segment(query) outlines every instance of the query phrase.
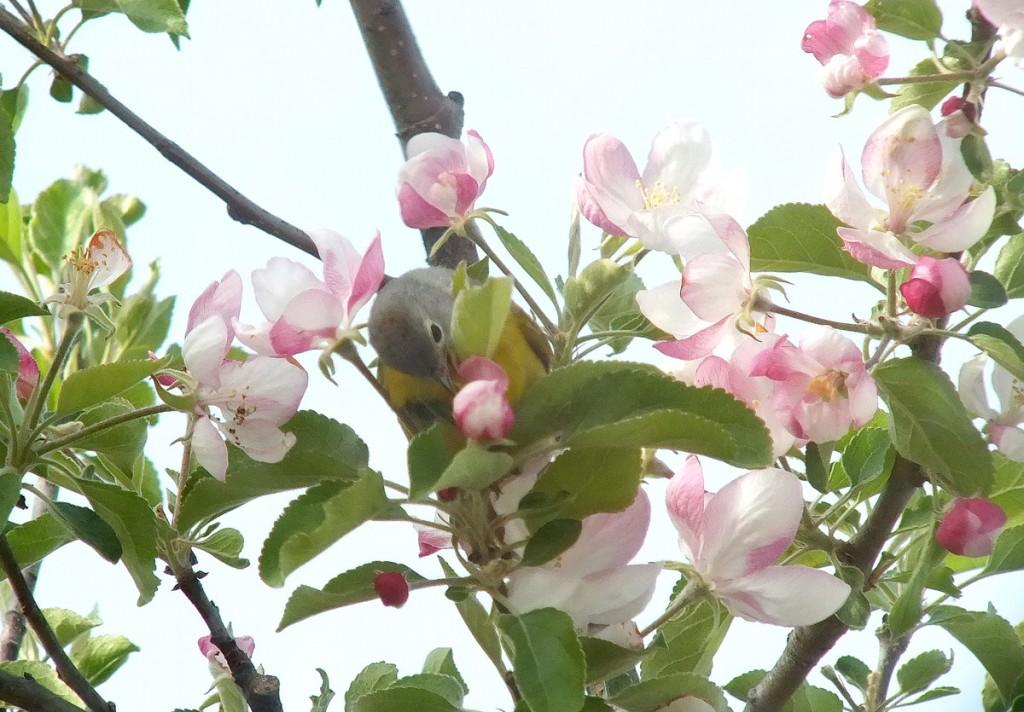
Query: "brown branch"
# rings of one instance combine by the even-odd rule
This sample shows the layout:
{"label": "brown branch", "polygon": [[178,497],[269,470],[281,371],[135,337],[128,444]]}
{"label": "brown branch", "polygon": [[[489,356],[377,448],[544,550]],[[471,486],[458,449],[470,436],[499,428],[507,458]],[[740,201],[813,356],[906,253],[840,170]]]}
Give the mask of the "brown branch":
{"label": "brown branch", "polygon": [[164,157],[225,202],[229,216],[240,223],[251,225],[313,256],[317,256],[315,245],[305,232],[267,211],[242,194],[177,144],[162,134],[110,94],[106,87],[60,51],[46,46],[36,39],[26,26],[14,15],[0,6],[0,28],[42,61],[101,105],[161,153]]}
{"label": "brown branch", "polygon": [[[418,133],[439,132],[454,138],[460,138],[463,125],[463,96],[457,92],[442,93],[426,64],[401,3],[397,0],[351,0],[351,5],[382,92],[396,128],[397,135],[404,153],[408,141]],[[472,242],[461,237],[452,237],[430,260],[433,264],[454,267],[462,260],[473,264],[479,257]],[[427,254],[445,231],[442,227],[420,231]]]}
{"label": "brown branch", "polygon": [[247,655],[238,647],[223,621],[218,608],[208,597],[194,570],[190,567],[176,574],[178,586],[202,617],[211,635],[211,641],[223,654],[235,682],[242,691],[252,712],[283,712],[280,697],[280,683],[277,677],[259,673]]}
{"label": "brown branch", "polygon": [[890,683],[899,660],[906,650],[910,641],[910,635],[903,635],[895,638],[888,632],[888,627],[883,624],[877,633],[879,644],[879,657],[875,675],[868,688],[867,711],[884,710]]}
{"label": "brown branch", "polygon": [[68,702],[44,687],[29,676],[20,677],[4,671],[0,671],[0,700],[30,712],[84,712],[78,707]]}
{"label": "brown branch", "polygon": [[26,619],[44,649],[54,663],[58,676],[77,694],[92,712],[113,712],[114,706],[102,698],[69,658],[36,602],[5,536],[0,535],[0,563],[5,571],[10,585]]}

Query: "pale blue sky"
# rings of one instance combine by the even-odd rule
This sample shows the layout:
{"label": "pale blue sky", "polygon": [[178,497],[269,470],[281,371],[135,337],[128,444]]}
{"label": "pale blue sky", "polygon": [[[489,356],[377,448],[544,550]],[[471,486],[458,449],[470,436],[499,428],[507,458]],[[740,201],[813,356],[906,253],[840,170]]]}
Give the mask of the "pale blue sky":
{"label": "pale blue sky", "polygon": [[[724,166],[746,174],[748,206],[738,218],[746,225],[777,202],[820,202],[826,161],[840,142],[854,155],[888,108],[864,98],[852,117],[830,119],[842,106],[818,87],[818,64],[798,48],[804,26],[824,13],[826,1],[718,3],[672,0],[639,2],[526,0],[516,3],[410,0],[407,9],[440,86],[466,95],[466,127],[478,129],[495,153],[496,168],[483,203],[511,212],[504,224],[533,247],[553,273],[563,269],[572,177],[580,170],[580,148],[589,132],[605,129],[623,138],[642,162],[654,132],[679,117],[700,120],[717,140]],[[73,50],[89,54],[91,70],[122,100],[265,207],[299,226],[337,228],[362,249],[380,228],[390,274],[422,263],[419,235],[401,225],[393,193],[400,152],[347,3],[337,0],[282,3],[271,0],[196,0],[189,17],[193,39],[176,52],[166,38],[143,35],[118,16],[99,20],[77,35]],[[263,585],[253,568],[239,573],[206,561],[208,590],[238,631],[257,638],[256,660],[282,679],[286,707],[302,710],[319,683],[313,667],[325,667],[339,693],[364,664],[386,658],[407,674],[417,671],[430,648],[450,645],[472,690],[466,704],[487,710],[510,707],[503,687],[439,591],[419,592],[400,612],[368,604],[328,614],[273,634],[286,597],[300,583],[319,586],[335,574],[373,558],[404,561],[426,575],[438,574],[435,561],[416,561],[414,533],[402,524],[377,524],[360,530],[299,571],[278,591]],[[306,259],[262,233],[230,221],[222,205],[109,115],[83,117],[48,98],[46,71],[32,77],[32,103],[18,138],[16,186],[25,202],[78,162],[106,171],[112,191],[137,193],[150,207],[144,220],[131,229],[129,249],[138,265],[160,258],[166,291],[181,294],[175,333],[180,335],[187,306],[205,285],[231,267],[246,276],[274,254]],[[129,576],[76,543],[46,562],[39,591],[41,603],[86,610],[97,604],[110,632],[124,633],[144,648],[103,690],[122,710],[166,710],[198,704],[209,678],[194,642],[205,630],[183,597],[164,586],[153,603],[138,610]],[[353,374],[343,371],[338,389],[320,380],[309,357],[312,386],[304,404],[352,425],[371,445],[371,464],[398,481],[405,477],[401,434],[386,410]],[[713,677],[720,685],[747,669],[771,666],[784,641],[785,629],[737,623],[719,655]],[[795,307],[834,317],[868,313],[868,289],[800,277],[791,291]],[[909,655],[934,647],[956,650],[956,668],[942,683],[962,686],[965,695],[932,704],[927,710],[976,710],[982,670],[970,654],[942,633],[929,630],[915,638]],[[1019,130],[1024,98],[993,93],[985,119],[993,154],[1024,164],[1024,141]],[[262,539],[289,496],[264,500],[225,518],[248,534],[246,552],[255,561]],[[982,608],[990,601],[1014,623],[1024,615],[1019,576],[996,579],[974,589],[966,606]],[[676,559],[675,538],[659,504],[660,485],[654,484],[655,520],[640,560]],[[160,465],[174,466],[181,423],[170,419],[151,436],[151,452]],[[848,638],[825,661],[853,652],[872,665],[876,654],[871,628]],[[0,66],[10,78],[27,65],[28,55],[6,38],[0,38]],[[918,60],[922,49],[896,40],[890,73],[902,73]],[[947,35],[963,36],[965,3],[944,2]],[[644,273],[654,285],[672,266],[647,259]],[[710,465],[713,488],[737,472]],[[1024,85],[1024,72],[1006,68],[1007,81]],[[667,575],[654,602],[660,607],[672,582]],[[585,246],[596,246],[597,230],[584,226]],[[650,348],[638,346],[632,357],[652,360]]]}

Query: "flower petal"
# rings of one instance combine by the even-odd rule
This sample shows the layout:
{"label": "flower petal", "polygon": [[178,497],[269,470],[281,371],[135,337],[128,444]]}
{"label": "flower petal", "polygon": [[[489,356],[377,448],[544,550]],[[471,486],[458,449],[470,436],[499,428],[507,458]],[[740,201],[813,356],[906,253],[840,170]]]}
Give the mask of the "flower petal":
{"label": "flower petal", "polygon": [[824,571],[803,566],[769,566],[737,579],[716,586],[716,591],[733,614],[748,620],[787,626],[811,625],[825,619],[841,608],[850,594],[850,586],[843,581]]}
{"label": "flower petal", "polygon": [[668,282],[652,289],[640,290],[635,297],[641,313],[656,326],[678,338],[690,336],[706,327],[707,323],[695,315],[680,297],[680,282]]}
{"label": "flower petal", "polygon": [[379,230],[368,247],[359,264],[351,285],[351,291],[346,304],[346,317],[350,322],[355,315],[380,288],[384,275],[384,260]]}
{"label": "flower petal", "polygon": [[653,347],[660,352],[671,357],[686,360],[702,358],[712,353],[722,340],[730,326],[735,324],[735,320],[727,317],[697,332],[691,336],[673,341],[657,342]]}
{"label": "flower petal", "polygon": [[103,228],[95,232],[90,239],[87,248],[88,256],[96,265],[89,281],[90,288],[98,288],[107,286],[123,275],[131,268],[132,262],[130,257],[116,237],[113,231]]}
{"label": "flower petal", "polygon": [[219,384],[219,369],[230,347],[231,335],[228,327],[218,314],[212,314],[187,333],[182,346],[182,355],[187,371],[203,385],[215,387]]}
{"label": "flower petal", "polygon": [[644,490],[640,489],[631,505],[622,512],[593,514],[584,520],[581,533],[575,544],[559,557],[558,562],[563,571],[572,571],[584,576],[624,566],[634,557],[641,548],[649,527],[651,510],[649,498]]}
{"label": "flower petal", "polygon": [[851,256],[859,262],[884,269],[899,269],[913,266],[918,257],[892,233],[839,227],[837,233],[844,243],[844,247]]}
{"label": "flower petal", "polygon": [[257,356],[242,362],[233,361],[225,362],[220,369],[220,388],[209,393],[204,400],[205,404],[218,406],[226,411],[230,418],[242,421],[262,420],[277,425],[287,422],[296,412],[308,382],[308,375],[305,370],[294,362],[286,359]]}
{"label": "flower petal", "polygon": [[875,220],[875,213],[857,182],[853,172],[841,148],[837,157],[837,165],[827,172],[825,203],[831,212],[840,220],[852,227],[861,230],[870,230]]}
{"label": "flower petal", "polygon": [[571,605],[577,617],[586,619],[588,623],[609,625],[622,623],[631,619],[643,611],[653,595],[658,577],[662,570],[660,563],[625,566],[586,577],[581,587],[573,597]]}
{"label": "flower petal", "polygon": [[289,304],[280,318],[270,330],[271,343],[276,353],[283,355],[292,355],[318,347],[322,340],[333,338],[340,327],[346,327],[344,305],[334,294],[318,289],[311,289],[296,296]]}
{"label": "flower petal", "polygon": [[242,279],[236,271],[230,269],[221,280],[210,284],[195,301],[190,309],[186,330],[186,336],[198,324],[210,316],[216,314],[226,325],[230,325],[233,319],[239,317],[242,297]]}
{"label": "flower petal", "polygon": [[682,469],[671,478],[666,489],[665,498],[669,516],[679,535],[680,545],[685,555],[695,562],[700,554],[700,544],[704,526],[705,491],[702,470],[699,460],[696,456],[689,455]]}
{"label": "flower petal", "polygon": [[324,282],[330,292],[344,302],[349,298],[361,258],[358,252],[348,239],[336,231],[326,229],[308,230],[309,235],[315,244],[319,255],[323,263]]}
{"label": "flower petal", "polygon": [[932,225],[913,238],[919,243],[939,252],[951,253],[964,251],[975,244],[989,230],[995,213],[996,199],[994,190],[990,185],[986,191],[972,201],[963,204],[948,218]]}
{"label": "flower petal", "polygon": [[679,200],[686,202],[689,194],[710,162],[712,151],[712,142],[704,128],[696,122],[687,121],[674,123],[658,132],[653,140],[642,179],[645,187],[648,191],[655,190],[659,187],[676,194]]}
{"label": "flower petal", "polygon": [[733,256],[709,254],[695,258],[686,263],[684,270],[680,298],[698,317],[708,322],[715,322],[741,311],[749,293],[748,276]]}
{"label": "flower petal", "polygon": [[[267,263],[265,268],[254,270],[250,276],[256,301],[265,317],[272,322],[276,321],[284,311],[290,301],[299,294],[310,289],[326,289],[325,285],[308,267],[290,259],[279,257],[273,257]],[[239,288],[239,301],[241,292]],[[237,311],[234,316],[238,316]]]}
{"label": "flower petal", "polygon": [[408,183],[400,183],[398,191],[398,197],[403,223],[410,227],[418,229],[426,229],[436,227],[447,227],[451,222],[449,215],[426,200]]}
{"label": "flower petal", "polygon": [[209,417],[204,416],[197,418],[194,425],[191,443],[192,451],[200,465],[206,469],[212,476],[221,481],[225,481],[228,462],[228,455],[226,446],[220,432]]}
{"label": "flower petal", "polygon": [[[635,162],[625,145],[618,139],[606,133],[598,133],[590,136],[585,143],[583,149],[584,179],[600,192],[595,196],[603,209],[613,221],[619,222],[616,217],[624,210],[641,210],[644,206],[638,183],[640,175]],[[615,211],[609,211],[608,200],[617,203]]]}
{"label": "flower petal", "polygon": [[227,440],[239,448],[254,460],[267,463],[276,463],[281,461],[296,441],[296,436],[292,433],[285,433],[274,423],[261,420],[247,420],[240,424],[234,423],[219,423],[218,427]]}

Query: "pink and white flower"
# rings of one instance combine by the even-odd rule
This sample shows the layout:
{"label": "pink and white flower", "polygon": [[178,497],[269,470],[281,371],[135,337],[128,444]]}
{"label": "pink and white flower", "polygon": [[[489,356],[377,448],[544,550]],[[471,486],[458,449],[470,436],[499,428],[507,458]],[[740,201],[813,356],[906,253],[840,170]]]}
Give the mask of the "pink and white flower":
{"label": "pink and white flower", "polygon": [[846,601],[851,589],[846,583],[824,571],[797,565],[777,566],[773,564],[794,539],[801,519],[804,503],[800,482],[795,475],[780,469],[768,469],[749,472],[734,480],[714,494],[705,493],[702,469],[696,457],[690,456],[683,469],[671,479],[665,496],[668,512],[679,534],[679,546],[703,581],[733,614],[748,620],[788,626],[811,625],[835,613]]}
{"label": "pink and white flower", "polygon": [[1019,65],[1024,66],[1024,8],[1018,0],[974,0],[973,4],[984,16],[990,23],[996,26],[1003,51]]}
{"label": "pink and white flower", "polygon": [[508,435],[514,424],[514,414],[508,399],[508,377],[500,365],[485,357],[475,356],[464,360],[459,367],[459,377],[465,384],[453,398],[453,414],[457,428],[468,439],[482,441],[502,439]]}
{"label": "pink and white flower", "polygon": [[[186,368],[195,381],[196,415],[191,442],[197,461],[218,480],[226,477],[228,455],[225,438],[244,451],[249,457],[262,462],[279,462],[294,444],[296,436],[279,430],[295,414],[307,384],[307,373],[292,360],[258,356],[242,361],[226,359],[234,337],[234,326],[240,309],[242,286],[238,273],[230,270],[221,281],[210,284],[191,307],[182,353]],[[209,409],[215,407],[221,412],[221,418],[212,417]]]}
{"label": "pink and white flower", "polygon": [[629,561],[637,554],[646,536],[650,520],[650,501],[641,488],[632,504],[622,512],[596,514],[586,518],[580,535],[575,544],[554,560],[542,566],[519,568],[509,575],[508,598],[517,614],[541,608],[555,607],[569,614],[580,632],[591,633],[591,627],[611,626],[615,642],[623,642],[629,621],[643,610],[653,594],[656,579],[661,569],[661,564],[629,565]]}
{"label": "pink and white flower", "polygon": [[55,294],[46,299],[44,303],[56,304],[56,315],[63,318],[75,311],[82,311],[107,328],[112,331],[114,327],[100,308],[101,304],[116,300],[112,294],[106,293],[93,294],[94,290],[109,286],[131,268],[132,261],[112,230],[101,228],[92,235],[84,248],[80,248],[68,256],[64,282],[59,285]]}
{"label": "pink and white flower", "polygon": [[797,438],[821,443],[834,441],[846,434],[851,428],[863,426],[877,411],[877,387],[867,370],[860,350],[854,342],[828,327],[819,327],[805,334],[797,348],[786,336],[778,339],[772,346],[761,351],[754,360],[751,375],[763,376],[778,382],[775,396],[777,404],[789,411],[788,428]]}
{"label": "pink and white flower", "polygon": [[35,359],[25,346],[15,336],[7,327],[0,327],[0,334],[10,342],[18,353],[18,375],[15,384],[15,394],[18,399],[24,401],[29,399],[39,380],[40,372],[38,365]]}
{"label": "pink and white flower", "polygon": [[967,303],[971,290],[968,273],[959,260],[955,258],[934,259],[923,255],[914,266],[908,279],[900,287],[900,291],[907,305],[914,313],[931,318],[938,318],[947,315],[964,307]]}
{"label": "pink and white flower", "polygon": [[[991,382],[999,403],[999,409],[993,408],[989,403],[984,380],[985,369],[990,360],[987,355],[981,354],[963,364],[959,376],[959,393],[961,400],[970,413],[985,420],[991,441],[1003,455],[1017,462],[1024,462],[1024,391],[1024,383],[1015,377],[1001,365],[995,363],[991,378]],[[1007,329],[1019,340],[1024,340],[1024,315],[1007,324]]]}
{"label": "pink and white flower", "polygon": [[678,254],[685,260],[681,283],[672,282],[637,293],[636,299],[641,312],[656,326],[674,336],[677,340],[658,343],[654,347],[670,357],[687,360],[701,358],[713,352],[724,341],[727,346],[737,342],[741,332],[762,333],[766,331],[764,310],[770,303],[765,289],[775,283],[770,279],[753,280],[750,273],[750,250],[747,235],[734,219],[725,215],[694,215],[687,221],[689,228],[678,235],[686,237],[681,241]]}
{"label": "pink and white flower", "polygon": [[[934,125],[928,112],[920,106],[912,105],[892,114],[872,134],[864,148],[861,164],[864,182],[870,192],[887,203],[887,211],[872,207],[854,178],[850,166],[842,155],[828,187],[826,203],[834,215],[848,225],[837,230],[848,252],[857,260],[876,267],[891,269],[913,266],[919,257],[909,247],[914,243],[938,253],[951,253],[965,250],[980,239],[992,223],[996,202],[994,190],[990,187],[975,199],[968,201],[974,180],[960,152],[960,141]],[[922,230],[915,224],[922,221],[931,224]]]}
{"label": "pink and white flower", "polygon": [[[212,641],[212,636],[203,636],[197,642],[199,650],[209,660],[211,672],[216,676],[224,674],[230,674],[230,669],[223,653]],[[251,658],[255,648],[254,639],[248,635],[234,638],[235,644],[247,657]]]}
{"label": "pink and white flower", "polygon": [[822,65],[822,83],[831,97],[841,97],[850,92],[861,89],[883,74],[889,63],[889,50],[884,36],[877,31],[874,19],[865,9],[856,3],[845,0],[830,0],[827,19],[814,21],[806,28],[801,46],[804,51],[812,54]]}
{"label": "pink and white flower", "polygon": [[487,180],[494,171],[493,156],[488,146],[476,131],[470,130],[464,143],[439,133],[430,132],[418,134],[409,141],[406,149],[408,160],[400,169],[397,192],[403,221],[407,226],[419,229],[453,226],[464,220],[485,188]]}
{"label": "pink and white flower", "polygon": [[972,557],[986,556],[991,554],[995,540],[1007,520],[1007,515],[1000,506],[989,500],[978,498],[957,498],[936,529],[936,539],[943,548],[955,554]]}
{"label": "pink and white flower", "polygon": [[338,233],[328,230],[310,231],[323,263],[323,279],[318,278],[310,269],[290,259],[277,257],[271,259],[265,268],[253,271],[252,282],[256,299],[267,321],[257,327],[234,324],[239,341],[261,354],[290,356],[310,350],[324,348],[349,334],[355,315],[379,289],[384,275],[384,263],[379,232],[361,257],[348,240]]}

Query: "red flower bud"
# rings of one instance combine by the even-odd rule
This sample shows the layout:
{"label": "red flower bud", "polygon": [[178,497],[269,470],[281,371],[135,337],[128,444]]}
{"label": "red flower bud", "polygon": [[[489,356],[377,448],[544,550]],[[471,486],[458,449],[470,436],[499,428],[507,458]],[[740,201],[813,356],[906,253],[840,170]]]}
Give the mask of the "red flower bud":
{"label": "red flower bud", "polygon": [[404,576],[399,572],[383,572],[377,574],[374,580],[374,588],[381,602],[386,606],[400,608],[405,604],[409,596],[409,586]]}
{"label": "red flower bud", "polygon": [[909,279],[901,285],[900,290],[908,306],[913,312],[929,318],[936,318],[944,316],[964,307],[969,297],[971,289],[968,275],[962,264],[954,258],[936,259],[922,256],[912,270]]}
{"label": "red flower bud", "polygon": [[936,531],[936,539],[943,548],[955,554],[974,557],[985,556],[992,552],[994,541],[1007,519],[1005,511],[998,505],[988,500],[979,498],[956,499],[950,510],[945,514]]}

